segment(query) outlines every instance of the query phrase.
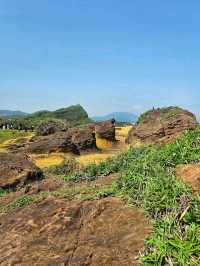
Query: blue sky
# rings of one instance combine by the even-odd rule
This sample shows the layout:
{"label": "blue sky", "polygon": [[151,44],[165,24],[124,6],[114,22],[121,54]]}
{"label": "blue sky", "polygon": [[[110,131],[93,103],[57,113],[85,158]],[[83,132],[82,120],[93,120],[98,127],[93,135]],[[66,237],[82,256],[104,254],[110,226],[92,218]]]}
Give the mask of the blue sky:
{"label": "blue sky", "polygon": [[103,114],[114,111],[127,111],[139,113],[153,106],[179,105],[200,114],[200,0],[174,0],[161,1],[157,0],[54,0],[0,0],[0,109],[18,109],[29,112],[44,109],[53,110],[57,108],[79,103],[85,107],[90,115]]}

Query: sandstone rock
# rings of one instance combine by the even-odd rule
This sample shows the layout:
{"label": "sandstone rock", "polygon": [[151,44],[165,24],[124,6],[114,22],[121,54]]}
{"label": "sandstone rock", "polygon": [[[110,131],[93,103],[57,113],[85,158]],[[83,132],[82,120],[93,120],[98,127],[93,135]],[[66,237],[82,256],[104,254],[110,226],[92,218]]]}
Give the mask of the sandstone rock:
{"label": "sandstone rock", "polygon": [[88,265],[93,266],[114,265],[129,266],[136,265],[138,252],[143,247],[145,239],[151,231],[151,227],[141,213],[136,209],[124,208],[122,200],[115,198],[108,198],[98,201],[78,201],[56,200],[52,197],[43,202],[17,210],[13,213],[4,215],[0,217],[0,236],[1,234],[0,248],[1,252],[0,261],[0,266],[15,265],[25,266],[29,265],[36,266],[36,265],[45,266],[49,265],[59,266],[63,265],[78,266]]}
{"label": "sandstone rock", "polygon": [[169,108],[154,109],[143,114],[139,119],[137,124],[133,127],[128,136],[126,140],[127,143],[132,144],[140,143],[140,142],[148,144],[157,143],[167,143],[176,138],[180,136],[184,131],[189,130],[194,130],[197,126],[197,121],[195,116],[190,112],[177,107],[167,107]]}
{"label": "sandstone rock", "polygon": [[100,122],[95,124],[95,133],[97,138],[108,139],[106,140],[114,141],[116,140],[115,135],[115,121],[113,118],[112,120],[104,121],[105,122]]}
{"label": "sandstone rock", "polygon": [[76,153],[80,154],[84,152],[92,151],[97,149],[96,145],[96,141],[95,134],[90,130],[87,129],[83,130],[79,130],[75,132],[72,136],[71,140],[73,144],[76,148]]}
{"label": "sandstone rock", "polygon": [[56,152],[72,152],[75,154],[81,154],[82,152],[86,152],[97,149],[96,148],[96,142],[95,137],[91,130],[86,130],[72,129],[65,132],[58,132],[54,134],[48,136],[40,137],[34,137],[25,150],[29,153],[36,154],[40,154]]}
{"label": "sandstone rock", "polygon": [[186,165],[183,165],[177,166],[176,170],[176,174],[177,176],[182,178],[184,182],[190,185],[193,189],[194,193],[199,194],[200,194],[200,164],[190,164]]}
{"label": "sandstone rock", "polygon": [[25,149],[27,153],[36,154],[42,154],[56,152],[70,152],[75,150],[75,148],[72,142],[71,141],[72,134],[69,132],[57,132],[57,133],[46,136],[37,137],[37,136],[33,138],[32,139]]}
{"label": "sandstone rock", "polygon": [[26,184],[42,178],[43,175],[41,170],[32,162],[29,159],[26,155],[20,154],[4,153],[0,153],[0,188],[8,189],[9,188],[15,188],[19,186],[22,186]]}

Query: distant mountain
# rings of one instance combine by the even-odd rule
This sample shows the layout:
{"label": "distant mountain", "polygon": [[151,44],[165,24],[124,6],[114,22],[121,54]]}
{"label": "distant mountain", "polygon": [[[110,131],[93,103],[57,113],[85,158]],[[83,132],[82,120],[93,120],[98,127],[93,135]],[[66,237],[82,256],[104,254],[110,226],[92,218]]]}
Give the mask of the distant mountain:
{"label": "distant mountain", "polygon": [[4,110],[0,110],[0,117],[3,118],[21,118],[27,116],[28,114],[24,112],[18,111]]}
{"label": "distant mountain", "polygon": [[114,112],[107,115],[103,116],[98,116],[92,117],[92,119],[98,122],[99,121],[103,121],[107,120],[115,118],[114,119],[118,122],[122,122],[133,123],[137,121],[138,117],[137,115],[132,113],[126,112]]}

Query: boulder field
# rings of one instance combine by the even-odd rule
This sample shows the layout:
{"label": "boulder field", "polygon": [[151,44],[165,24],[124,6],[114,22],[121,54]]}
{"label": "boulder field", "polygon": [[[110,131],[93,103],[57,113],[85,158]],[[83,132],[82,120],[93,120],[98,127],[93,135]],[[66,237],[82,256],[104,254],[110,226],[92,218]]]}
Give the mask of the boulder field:
{"label": "boulder field", "polygon": [[197,121],[195,115],[188,111],[177,107],[170,107],[166,108],[160,108],[151,110],[141,115],[137,123],[133,127],[130,131],[126,140],[126,143],[131,144],[144,143],[144,144],[167,143],[180,136],[184,131],[189,130],[194,130],[197,126]]}
{"label": "boulder field", "polygon": [[[25,147],[21,147],[21,150],[23,150],[27,153],[32,154],[42,154],[56,152],[71,152],[75,154],[79,155],[86,152],[97,151],[96,138],[100,138],[112,141],[115,141],[115,123],[113,119],[108,121],[102,122],[96,124],[92,124],[86,128],[82,129],[73,128],[69,129],[64,132],[56,132],[52,134],[49,134],[45,136],[37,136],[33,137],[29,143]],[[17,145],[10,148],[13,151],[18,149]]]}

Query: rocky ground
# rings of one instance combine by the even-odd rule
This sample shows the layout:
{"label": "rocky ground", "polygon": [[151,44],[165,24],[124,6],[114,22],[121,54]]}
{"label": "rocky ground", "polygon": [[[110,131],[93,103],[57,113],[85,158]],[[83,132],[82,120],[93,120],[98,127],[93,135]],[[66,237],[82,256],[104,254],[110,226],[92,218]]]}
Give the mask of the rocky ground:
{"label": "rocky ground", "polygon": [[[25,266],[30,265],[37,266],[62,266],[66,265],[73,266],[84,266],[88,265],[95,266],[105,265],[116,266],[120,265],[125,266],[137,265],[139,256],[143,249],[145,240],[152,231],[152,225],[136,207],[127,207],[127,198],[113,197],[112,191],[112,184],[116,178],[114,174],[98,177],[94,181],[78,183],[73,183],[49,174],[43,175],[42,171],[36,166],[30,157],[17,151],[40,154],[44,152],[49,153],[56,151],[61,152],[63,147],[72,151],[72,146],[80,151],[96,149],[96,143],[93,133],[90,129],[86,131],[61,132],[34,138],[29,142],[21,143],[11,147],[13,152],[0,154],[0,188],[8,188],[13,190],[0,196],[0,265],[5,266],[10,265]],[[137,125],[133,127],[127,139],[128,143],[133,144],[139,142],[146,143],[167,143],[187,130],[195,129],[197,124],[196,119],[192,114],[179,108],[175,107],[150,111],[142,116]],[[200,193],[200,164],[178,165],[176,171],[177,176],[192,186],[195,193]],[[109,122],[107,136],[107,140],[115,140],[115,131],[113,131],[113,122]],[[99,138],[105,137],[103,128],[97,128]],[[118,149],[117,142],[114,148]],[[122,132],[120,136],[124,139]]]}
{"label": "rocky ground", "polygon": [[136,209],[131,209],[125,208],[123,203],[120,199],[112,198],[108,198],[96,201],[77,201],[57,200],[53,198],[48,198],[42,202],[1,217],[0,220],[1,224],[0,229],[2,240],[0,244],[1,255],[0,262],[2,266],[13,265],[41,265],[72,265],[76,266],[81,265],[135,265],[138,255],[139,250],[143,247],[145,239],[150,231],[150,227],[140,212]]}
{"label": "rocky ground", "polygon": [[[143,247],[145,239],[151,231],[151,226],[137,208],[127,208],[124,201],[119,198],[108,197],[104,199],[95,199],[95,192],[99,193],[103,188],[107,190],[115,179],[115,174],[107,177],[102,177],[93,182],[70,186],[58,181],[53,181],[49,179],[38,181],[30,185],[30,184],[4,197],[0,198],[0,206],[4,206],[1,210],[0,223],[0,234],[2,238],[0,245],[1,254],[0,265],[4,266],[11,265],[36,265],[40,266],[53,265],[72,265],[76,266],[80,265],[136,265],[139,253]],[[29,196],[36,197],[43,195],[38,201],[26,207],[12,208],[14,202]]]}

